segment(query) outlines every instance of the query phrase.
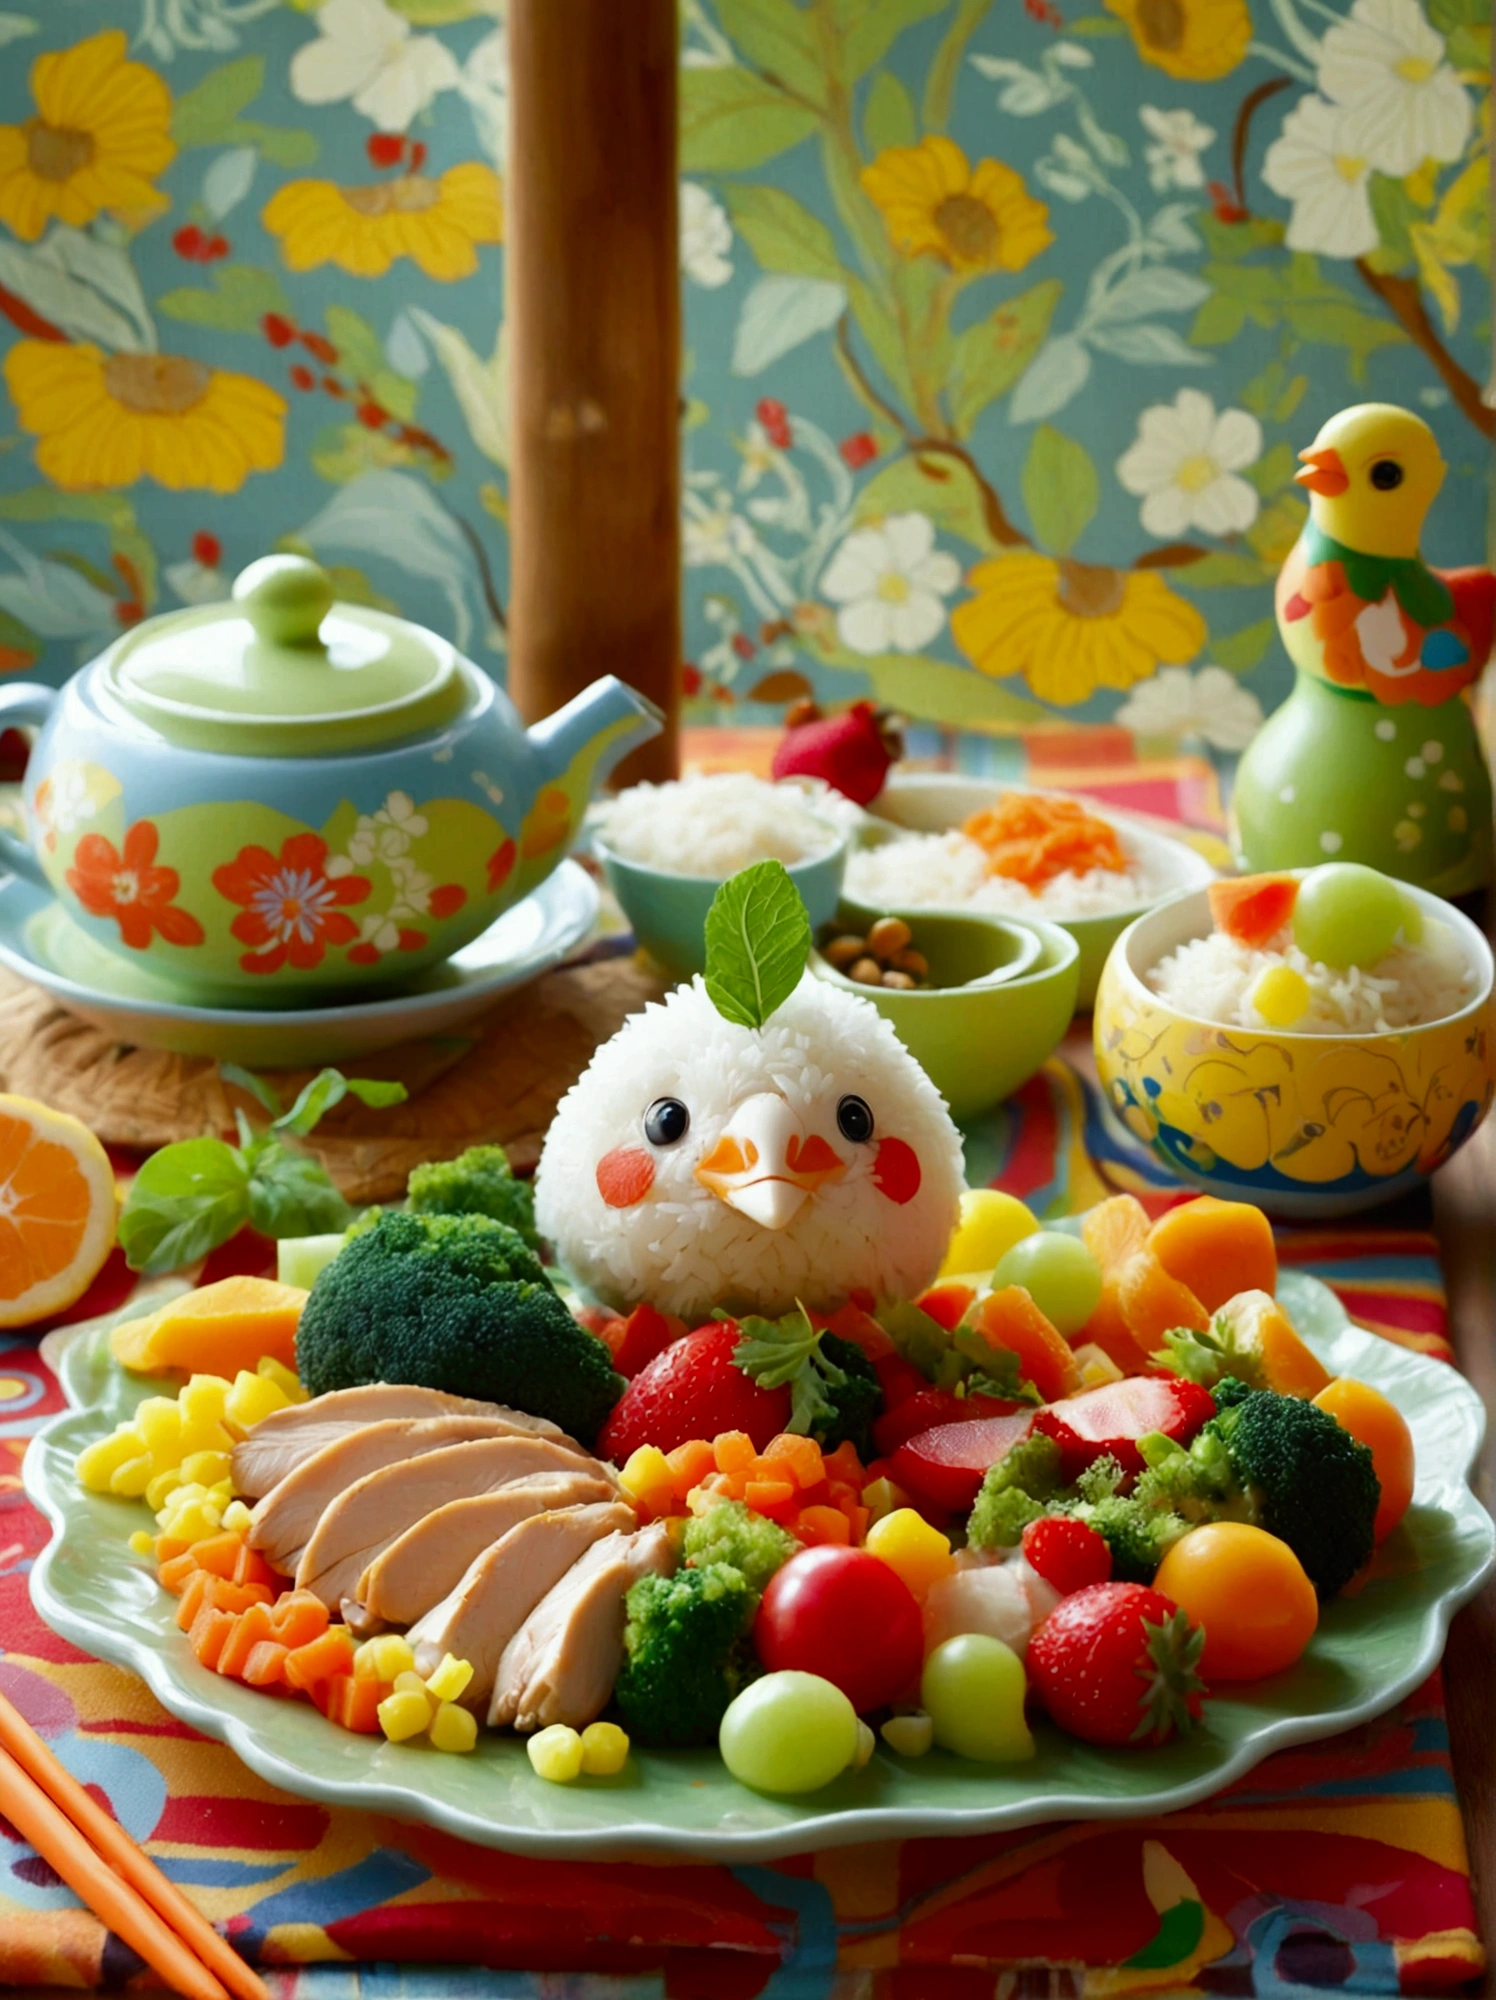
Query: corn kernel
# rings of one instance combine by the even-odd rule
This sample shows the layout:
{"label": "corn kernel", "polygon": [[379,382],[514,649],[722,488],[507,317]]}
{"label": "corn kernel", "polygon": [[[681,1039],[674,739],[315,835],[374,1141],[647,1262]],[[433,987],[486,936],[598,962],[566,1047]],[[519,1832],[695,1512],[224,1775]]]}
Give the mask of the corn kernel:
{"label": "corn kernel", "polygon": [[953,1559],[949,1539],[910,1507],[902,1507],[874,1522],[867,1532],[865,1547],[889,1565],[918,1599],[926,1595],[933,1584],[953,1568]]}
{"label": "corn kernel", "polygon": [[294,1372],[274,1356],[267,1355],[261,1357],[257,1364],[256,1373],[279,1387],[290,1402],[298,1404],[307,1400],[308,1393]]}
{"label": "corn kernel", "polygon": [[109,1479],[109,1490],[120,1497],[137,1498],[144,1495],[152,1477],[151,1461],[148,1456],[141,1455],[126,1460],[115,1468]]}
{"label": "corn kernel", "polygon": [[451,1702],[442,1701],[439,1705],[429,1727],[430,1740],[438,1750],[451,1753],[466,1753],[474,1748],[477,1735],[477,1719],[472,1713]]}
{"label": "corn kernel", "polygon": [[178,1452],[182,1420],[182,1414],[176,1398],[156,1396],[145,1398],[136,1408],[133,1425],[141,1438],[146,1450],[166,1463]]}
{"label": "corn kernel", "polygon": [[414,1652],[405,1638],[398,1634],[391,1633],[379,1636],[368,1642],[371,1661],[377,1678],[392,1685],[400,1674],[414,1671]]}
{"label": "corn kernel", "polygon": [[146,1502],[153,1512],[159,1512],[167,1502],[185,1483],[179,1468],[169,1468],[155,1474],[145,1489]]}
{"label": "corn kernel", "polygon": [[527,1753],[533,1769],[539,1777],[553,1783],[570,1783],[580,1775],[583,1765],[583,1749],[581,1737],[575,1729],[563,1724],[555,1724],[541,1730],[527,1739]]}
{"label": "corn kernel", "polygon": [[278,1409],[289,1407],[290,1399],[283,1387],[268,1376],[241,1369],[236,1376],[225,1403],[225,1416],[228,1421],[247,1431]]}
{"label": "corn kernel", "polygon": [[876,1739],[870,1725],[859,1717],[857,1724],[857,1742],[852,1761],[852,1768],[861,1769],[869,1762],[876,1746]]}
{"label": "corn kernel", "polygon": [[621,1771],[629,1755],[630,1740],[626,1732],[616,1724],[605,1722],[594,1722],[581,1732],[581,1768],[586,1774],[596,1776],[612,1776]]}
{"label": "corn kernel", "polygon": [[224,1378],[204,1373],[191,1375],[188,1382],[179,1393],[177,1400],[182,1422],[219,1421],[222,1417],[230,1384]]}
{"label": "corn kernel", "polygon": [[230,1451],[234,1441],[223,1423],[214,1417],[184,1419],[181,1437],[181,1456],[185,1457],[202,1452],[226,1453]]}
{"label": "corn kernel", "polygon": [[146,1557],[153,1557],[155,1550],[155,1537],[145,1530],[136,1530],[129,1538],[129,1546],[133,1553]]}
{"label": "corn kernel", "polygon": [[352,1671],[355,1679],[379,1680],[379,1677],[374,1649],[376,1641],[371,1639],[355,1646]]}
{"label": "corn kernel", "polygon": [[429,1694],[438,1701],[448,1703],[458,1701],[472,1679],[474,1670],[470,1662],[458,1659],[448,1651],[443,1657],[437,1668],[426,1678],[425,1685]]}
{"label": "corn kernel", "polygon": [[393,1683],[394,1691],[419,1693],[424,1699],[429,1695],[425,1680],[413,1670],[403,1670],[395,1676]]}
{"label": "corn kernel", "polygon": [[190,1543],[218,1532],[221,1526],[221,1515],[218,1509],[200,1500],[188,1502],[170,1511],[160,1523],[163,1533]]}
{"label": "corn kernel", "polygon": [[1249,996],[1251,1005],[1270,1027],[1289,1028],[1302,1018],[1309,1008],[1311,997],[1309,985],[1301,974],[1286,964],[1268,967],[1257,980]]}
{"label": "corn kernel", "polygon": [[242,1499],[232,1499],[223,1511],[222,1525],[225,1530],[247,1535],[253,1524],[253,1518],[251,1510]]}
{"label": "corn kernel", "polygon": [[921,1713],[890,1716],[883,1724],[880,1732],[885,1742],[899,1755],[912,1758],[923,1756],[931,1747],[933,1740],[933,1723],[929,1715]]}
{"label": "corn kernel", "polygon": [[211,1500],[222,1508],[230,1504],[236,1496],[231,1477],[225,1476],[208,1487],[208,1493]]}
{"label": "corn kernel", "polygon": [[110,1436],[99,1439],[80,1453],[76,1465],[76,1473],[80,1484],[88,1491],[107,1492],[114,1472],[121,1466],[141,1455],[141,1439],[125,1426]]}
{"label": "corn kernel", "polygon": [[401,1742],[426,1732],[431,1722],[431,1708],[423,1693],[400,1691],[391,1694],[378,1704],[376,1714],[385,1737],[392,1742]]}
{"label": "corn kernel", "polygon": [[202,1450],[194,1452],[184,1457],[181,1462],[181,1470],[185,1481],[201,1483],[209,1488],[228,1478],[230,1461],[227,1451]]}

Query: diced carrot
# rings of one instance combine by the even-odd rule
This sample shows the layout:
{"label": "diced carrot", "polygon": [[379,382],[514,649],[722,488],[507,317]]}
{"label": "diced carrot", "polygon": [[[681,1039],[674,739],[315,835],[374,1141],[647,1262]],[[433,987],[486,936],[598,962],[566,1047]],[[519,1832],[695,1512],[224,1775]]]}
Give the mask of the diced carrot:
{"label": "diced carrot", "polygon": [[170,1536],[163,1534],[156,1537],[155,1554],[158,1564],[170,1561],[176,1557],[189,1551],[193,1545],[190,1540],[179,1536]]}
{"label": "diced carrot", "polygon": [[1278,1264],[1271,1226],[1263,1212],[1253,1204],[1202,1195],[1166,1212],[1151,1227],[1147,1244],[1169,1275],[1189,1288],[1208,1312],[1216,1311],[1237,1294],[1250,1291],[1275,1293]]}
{"label": "diced carrot", "polygon": [[221,1651],[233,1631],[235,1620],[233,1614],[205,1603],[192,1624],[188,1634],[190,1644],[195,1655],[205,1667],[215,1668]]}
{"label": "diced carrot", "polygon": [[271,1615],[267,1605],[259,1604],[249,1608],[236,1619],[234,1629],[220,1652],[216,1665],[217,1671],[224,1676],[241,1678],[248,1659],[257,1644],[270,1638]]}
{"label": "diced carrot", "polygon": [[193,1553],[196,1565],[199,1569],[231,1581],[237,1580],[234,1574],[245,1546],[242,1536],[232,1531],[208,1537],[194,1544]]}
{"label": "diced carrot", "polygon": [[1151,1248],[1146,1248],[1128,1259],[1117,1274],[1117,1300],[1122,1317],[1136,1344],[1148,1355],[1158,1348],[1167,1332],[1182,1327],[1201,1332],[1208,1328],[1210,1316],[1193,1290],[1167,1272]]}
{"label": "diced carrot", "polygon": [[846,1514],[833,1506],[813,1506],[801,1509],[793,1523],[793,1532],[801,1542],[811,1546],[826,1544],[848,1545],[852,1539],[851,1525]]}
{"label": "diced carrot", "polygon": [[328,1608],[310,1591],[293,1590],[282,1594],[272,1607],[272,1635],[290,1650],[299,1648],[313,1641],[327,1631],[329,1623]]}
{"label": "diced carrot", "polygon": [[333,1675],[320,1678],[303,1691],[323,1716],[330,1716],[332,1701],[342,1675]]}
{"label": "diced carrot", "polygon": [[158,1580],[162,1587],[173,1594],[181,1594],[193,1575],[199,1572],[193,1549],[189,1547],[158,1566]]}
{"label": "diced carrot", "polygon": [[180,1629],[189,1631],[203,1605],[216,1605],[217,1591],[224,1581],[206,1572],[194,1570],[181,1590],[176,1622]]}
{"label": "diced carrot", "polygon": [[824,1456],[824,1471],[827,1478],[845,1480],[860,1491],[867,1477],[853,1442],[845,1439],[833,1452]]}
{"label": "diced carrot", "polygon": [[919,1308],[947,1332],[955,1332],[977,1295],[971,1286],[953,1282],[945,1282],[933,1286],[921,1294],[917,1302]]}
{"label": "diced carrot", "polygon": [[865,1541],[871,1517],[871,1510],[864,1506],[858,1505],[845,1510],[851,1533],[851,1540],[854,1545],[860,1545]]}
{"label": "diced carrot", "polygon": [[711,1473],[716,1463],[712,1443],[698,1439],[686,1442],[665,1454],[670,1469],[673,1492],[676,1497],[682,1499]]}
{"label": "diced carrot", "polygon": [[1209,883],[1207,896],[1214,928],[1243,944],[1254,947],[1265,945],[1292,917],[1298,893],[1298,881],[1289,875],[1258,874],[1235,878],[1218,879]]}
{"label": "diced carrot", "polygon": [[1025,1287],[1009,1286],[983,1297],[976,1309],[973,1322],[989,1345],[1016,1353],[1022,1373],[1046,1401],[1054,1401],[1076,1392],[1080,1385],[1079,1371],[1067,1342],[1038,1307]]}
{"label": "diced carrot", "polygon": [[791,1478],[757,1478],[747,1481],[743,1497],[747,1506],[755,1511],[769,1513],[787,1506],[795,1500],[796,1488]]}
{"label": "diced carrot", "polygon": [[309,1692],[316,1684],[339,1672],[353,1672],[353,1641],[345,1626],[327,1628],[320,1636],[301,1646],[289,1650],[284,1666],[285,1677],[289,1685]]}
{"label": "diced carrot", "polygon": [[850,1507],[858,1503],[860,1496],[858,1489],[846,1481],[828,1481],[826,1497],[826,1503],[837,1507],[845,1511]]}
{"label": "diced carrot", "polygon": [[387,1689],[378,1681],[370,1678],[358,1679],[350,1675],[336,1675],[327,1683],[328,1703],[325,1712],[340,1727],[357,1733],[380,1734],[377,1708]]}
{"label": "diced carrot", "polygon": [[233,1581],[239,1584],[254,1584],[261,1585],[271,1590],[273,1595],[280,1587],[279,1575],[262,1556],[244,1542],[233,1575]]}
{"label": "diced carrot", "polygon": [[252,1648],[239,1675],[247,1685],[258,1687],[271,1687],[284,1684],[284,1662],[287,1656],[287,1648],[273,1640],[261,1639]]}
{"label": "diced carrot", "polygon": [[824,1478],[824,1462],[821,1447],[813,1438],[791,1433],[784,1433],[772,1439],[758,1461],[764,1477],[789,1476],[802,1491],[817,1485]]}
{"label": "diced carrot", "polygon": [[751,1437],[743,1431],[730,1431],[719,1434],[713,1442],[714,1463],[722,1472],[748,1471],[756,1461],[757,1453]]}

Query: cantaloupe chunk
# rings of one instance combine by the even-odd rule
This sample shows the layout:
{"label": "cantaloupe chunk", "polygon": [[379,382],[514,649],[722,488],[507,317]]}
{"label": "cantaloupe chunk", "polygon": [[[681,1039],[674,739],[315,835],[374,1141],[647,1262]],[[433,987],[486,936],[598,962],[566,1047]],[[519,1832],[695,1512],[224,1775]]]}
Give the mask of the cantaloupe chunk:
{"label": "cantaloupe chunk", "polygon": [[1311,1399],[1321,1394],[1333,1377],[1304,1342],[1274,1298],[1265,1290],[1248,1289],[1222,1304],[1219,1315],[1230,1323],[1234,1345],[1256,1355],[1266,1385],[1281,1394]]}
{"label": "cantaloupe chunk", "polygon": [[1103,1290],[1101,1303],[1076,1338],[1076,1345],[1095,1344],[1125,1376],[1142,1373],[1150,1366],[1148,1355],[1130,1333],[1118,1297],[1118,1274],[1129,1259],[1146,1248],[1150,1224],[1147,1212],[1134,1196],[1123,1194],[1108,1198],[1091,1209],[1082,1220],[1082,1238],[1103,1269]]}
{"label": "cantaloupe chunk", "polygon": [[1235,878],[1220,879],[1210,883],[1207,893],[1214,928],[1244,944],[1253,947],[1265,945],[1292,917],[1299,886],[1296,878],[1281,875],[1258,874]]}
{"label": "cantaloupe chunk", "polygon": [[1271,1224],[1256,1205],[1203,1195],[1168,1211],[1151,1226],[1147,1244],[1169,1275],[1188,1286],[1206,1309],[1213,1312],[1239,1293],[1259,1291],[1271,1295],[1276,1291],[1278,1265]]}
{"label": "cantaloupe chunk", "polygon": [[1166,1270],[1151,1248],[1145,1248],[1128,1259],[1117,1273],[1116,1296],[1122,1319],[1134,1341],[1148,1355],[1158,1348],[1169,1331],[1181,1327],[1200,1332],[1207,1330],[1211,1317],[1193,1291]]}
{"label": "cantaloupe chunk", "polygon": [[270,1356],[288,1367],[295,1367],[295,1333],[308,1292],[259,1277],[234,1275],[170,1301],[148,1316],[125,1322],[113,1330],[110,1341],[113,1357],[129,1370],[145,1374],[179,1370],[232,1378],[241,1370],[254,1371],[262,1356]]}
{"label": "cantaloupe chunk", "polygon": [[1068,1344],[1022,1286],[1009,1286],[985,1296],[974,1310],[973,1322],[989,1345],[1011,1351],[1018,1356],[1021,1372],[1048,1402],[1076,1393],[1080,1386],[1080,1370]]}

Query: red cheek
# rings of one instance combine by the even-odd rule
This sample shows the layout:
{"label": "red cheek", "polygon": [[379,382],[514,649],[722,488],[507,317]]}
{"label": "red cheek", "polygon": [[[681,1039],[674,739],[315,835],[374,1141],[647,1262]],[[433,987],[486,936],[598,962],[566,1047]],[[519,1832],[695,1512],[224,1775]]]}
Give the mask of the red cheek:
{"label": "red cheek", "polygon": [[650,1192],[654,1178],[654,1167],[650,1154],[638,1148],[620,1147],[608,1153],[598,1162],[595,1172],[597,1186],[604,1203],[613,1208],[625,1208],[636,1204]]}
{"label": "red cheek", "polygon": [[897,1138],[886,1138],[879,1145],[872,1177],[881,1193],[896,1204],[902,1205],[913,1199],[921,1185],[921,1170],[917,1155],[907,1143]]}

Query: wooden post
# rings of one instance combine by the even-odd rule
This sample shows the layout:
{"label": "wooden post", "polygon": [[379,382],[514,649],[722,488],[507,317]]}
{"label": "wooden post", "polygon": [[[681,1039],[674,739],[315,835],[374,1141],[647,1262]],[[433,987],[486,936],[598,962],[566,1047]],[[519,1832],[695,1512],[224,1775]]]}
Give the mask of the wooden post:
{"label": "wooden post", "polygon": [[528,721],[550,712],[600,674],[613,671],[663,707],[667,732],[625,760],[617,781],[673,776],[677,770],[680,663],[679,437],[680,305],[677,238],[676,75],[678,48],[675,0],[510,0],[511,107],[506,236],[511,382],[511,694]]}

